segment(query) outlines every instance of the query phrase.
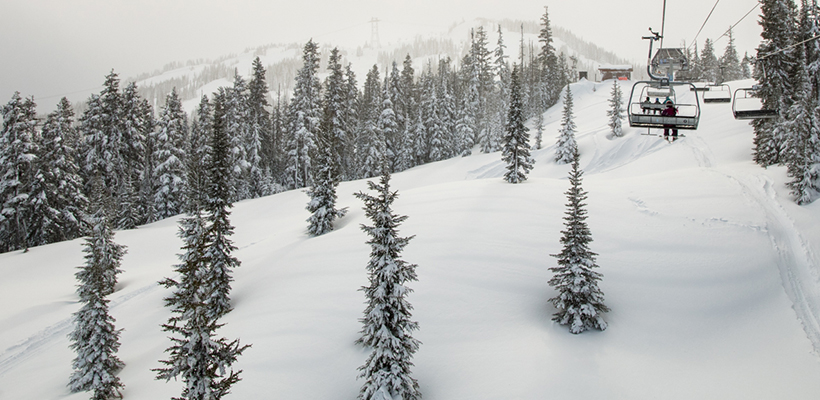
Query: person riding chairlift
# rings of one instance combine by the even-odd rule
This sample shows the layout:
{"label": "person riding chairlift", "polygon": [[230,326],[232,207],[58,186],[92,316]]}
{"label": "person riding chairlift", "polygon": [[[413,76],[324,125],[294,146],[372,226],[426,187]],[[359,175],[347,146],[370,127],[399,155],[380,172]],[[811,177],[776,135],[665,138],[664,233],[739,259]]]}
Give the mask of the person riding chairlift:
{"label": "person riding chairlift", "polygon": [[[666,108],[662,111],[661,116],[666,116],[673,117],[677,115],[678,109],[674,107],[674,103],[671,99],[667,98],[665,101]],[[664,137],[666,140],[669,136],[669,131],[671,127],[672,133],[672,141],[676,140],[678,135],[678,130],[673,125],[669,124],[664,124]]]}

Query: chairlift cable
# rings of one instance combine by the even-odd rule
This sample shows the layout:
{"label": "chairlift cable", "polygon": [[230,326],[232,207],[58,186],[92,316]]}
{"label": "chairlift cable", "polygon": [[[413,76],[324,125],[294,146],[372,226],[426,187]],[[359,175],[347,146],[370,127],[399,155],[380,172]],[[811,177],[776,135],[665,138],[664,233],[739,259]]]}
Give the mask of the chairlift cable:
{"label": "chairlift cable", "polygon": [[662,21],[662,26],[660,34],[660,48],[663,48],[663,39],[665,32],[665,24],[666,6],[667,2],[664,0],[663,4]]}
{"label": "chairlift cable", "polygon": [[720,1],[721,0],[717,0],[710,12],[707,16],[702,25],[698,31],[690,45],[687,49],[692,46],[693,43],[696,43],[697,38],[702,31],[712,14],[716,7]]}
{"label": "chairlift cable", "polygon": [[759,2],[750,10],[738,21],[719,37],[714,40],[713,42],[717,42],[719,40],[723,37],[727,36],[731,30],[735,28],[738,25],[747,17],[757,8],[761,5],[760,4]]}

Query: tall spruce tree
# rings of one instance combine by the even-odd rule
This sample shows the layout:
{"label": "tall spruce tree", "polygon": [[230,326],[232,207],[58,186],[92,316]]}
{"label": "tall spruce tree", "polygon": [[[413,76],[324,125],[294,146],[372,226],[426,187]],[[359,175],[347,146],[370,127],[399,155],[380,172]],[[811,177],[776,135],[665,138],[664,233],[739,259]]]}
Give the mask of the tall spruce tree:
{"label": "tall spruce tree", "polygon": [[753,77],[761,84],[757,93],[761,99],[763,109],[779,110],[779,116],[774,119],[753,120],[752,125],[755,131],[753,155],[754,161],[763,167],[786,161],[782,158],[787,138],[786,119],[785,115],[791,104],[792,89],[791,82],[795,61],[793,47],[796,26],[794,2],[790,0],[761,0],[761,43],[758,47]]}
{"label": "tall spruce tree", "polygon": [[154,160],[154,171],[153,176],[156,181],[154,185],[154,208],[159,219],[169,218],[182,212],[185,204],[186,185],[185,162],[185,144],[189,135],[187,118],[182,108],[181,102],[175,88],[166,97],[166,103],[161,112],[158,124],[158,129],[154,134],[154,152],[152,156]]}
{"label": "tall spruce tree", "polygon": [[719,62],[715,54],[712,40],[707,38],[705,42],[704,47],[701,52],[700,58],[701,74],[702,74],[701,78],[705,81],[715,83],[718,81],[720,74],[720,67]]}
{"label": "tall spruce tree", "polygon": [[820,167],[820,124],[816,111],[817,107],[817,101],[813,94],[811,80],[805,60],[805,51],[800,47],[794,85],[795,89],[793,102],[787,114],[788,123],[786,126],[789,130],[787,146],[787,173],[791,179],[787,184],[797,203],[801,205],[810,203],[814,200],[818,193],[820,182],[818,175]]}
{"label": "tall spruce tree", "polygon": [[358,176],[364,178],[369,178],[379,174],[381,163],[386,155],[386,145],[384,137],[378,125],[382,103],[381,99],[383,94],[377,64],[369,70],[365,81],[363,94],[361,99],[359,116],[360,128],[357,140],[357,147],[359,171]]}
{"label": "tall spruce tree", "polygon": [[33,215],[34,220],[29,235],[29,242],[33,245],[39,245],[77,238],[83,235],[83,228],[82,224],[88,204],[88,199],[83,192],[82,178],[80,177],[76,151],[77,133],[73,125],[74,112],[71,104],[66,98],[62,98],[55,111],[48,114],[42,128],[35,166],[34,181],[35,187],[32,192],[35,208]]}
{"label": "tall spruce tree", "polygon": [[326,99],[324,106],[324,115],[319,136],[317,138],[316,160],[313,164],[313,184],[307,191],[310,200],[306,208],[311,214],[307,221],[309,234],[316,236],[332,231],[334,221],[344,215],[346,210],[336,208],[336,189],[340,180],[339,144],[345,139],[342,129],[341,112],[342,99],[336,96],[341,96],[341,90],[335,86],[341,83],[341,69],[339,68],[337,77],[331,81],[329,77],[327,95],[334,92],[338,94]]}
{"label": "tall spruce tree", "polygon": [[233,280],[230,272],[241,264],[231,253],[236,249],[229,237],[233,234],[233,227],[229,221],[231,202],[231,161],[229,153],[231,145],[226,129],[225,99],[223,92],[219,92],[214,99],[213,129],[210,139],[208,162],[206,166],[208,177],[207,199],[203,208],[206,222],[206,243],[205,256],[209,262],[208,275],[205,282],[210,298],[204,299],[208,306],[208,317],[215,319],[227,313],[232,309],[230,303],[230,284]]}
{"label": "tall spruce tree", "polygon": [[419,348],[420,342],[412,337],[411,333],[419,328],[418,323],[410,320],[412,307],[405,296],[413,291],[406,284],[417,279],[415,264],[410,264],[399,258],[401,252],[413,237],[398,237],[398,226],[408,217],[395,214],[391,208],[399,192],[390,190],[390,175],[385,166],[378,185],[368,180],[368,187],[375,195],[359,192],[354,195],[363,201],[366,216],[371,220],[373,226],[361,225],[370,238],[371,256],[367,266],[370,285],[361,288],[367,299],[367,306],[361,319],[363,326],[357,343],[370,347],[372,351],[365,363],[359,369],[365,382],[360,391],[359,400],[385,400],[392,399],[415,400],[421,398],[418,382],[411,376],[412,358]]}
{"label": "tall spruce tree", "polygon": [[203,209],[207,199],[207,186],[208,179],[205,167],[208,163],[208,154],[210,153],[209,140],[213,127],[213,121],[211,113],[211,104],[204,94],[201,99],[194,118],[186,145],[185,169],[186,179],[186,191],[184,212],[190,214]]}
{"label": "tall spruce tree", "polygon": [[113,206],[102,188],[102,178],[92,178],[92,186],[94,211],[89,220],[90,236],[86,239],[84,250],[86,262],[75,275],[79,282],[77,293],[83,305],[74,315],[75,326],[69,337],[72,343],[70,347],[78,353],[72,364],[73,372],[70,378],[69,386],[72,392],[85,391],[93,391],[92,400],[104,400],[122,397],[121,391],[124,385],[116,374],[125,365],[116,355],[120,345],[119,338],[121,330],[115,329],[114,318],[110,316],[107,296],[114,292],[122,258],[125,253],[125,247],[113,241],[114,232],[109,221]]}
{"label": "tall spruce tree", "polygon": [[563,325],[568,325],[571,333],[577,334],[589,329],[606,329],[607,325],[601,314],[610,310],[604,304],[603,294],[597,286],[603,275],[593,269],[598,267],[595,262],[597,254],[589,250],[589,244],[592,240],[591,233],[586,223],[587,213],[584,202],[587,198],[587,193],[581,187],[583,172],[580,168],[580,156],[577,151],[573,154],[572,169],[569,174],[570,188],[566,193],[568,200],[564,221],[565,229],[560,240],[564,247],[560,253],[552,255],[558,259],[558,266],[549,269],[555,274],[549,281],[549,285],[557,291],[557,295],[549,300],[558,311],[553,315],[553,320]]}
{"label": "tall spruce tree", "polygon": [[29,226],[33,215],[31,192],[35,177],[35,160],[38,153],[35,104],[32,98],[22,99],[16,91],[9,102],[2,107],[3,124],[0,133],[0,253],[20,249],[28,249]]}
{"label": "tall spruce tree", "polygon": [[743,72],[741,67],[740,60],[735,45],[734,35],[731,27],[727,30],[728,39],[728,43],[724,52],[719,61],[720,69],[720,76],[719,81],[721,82],[738,80],[743,78]]}
{"label": "tall spruce tree", "polygon": [[567,164],[572,162],[575,152],[577,152],[577,143],[575,139],[575,132],[576,126],[574,122],[573,109],[573,97],[569,86],[567,86],[564,102],[563,114],[560,132],[556,146],[555,161],[559,164]]}
{"label": "tall spruce tree", "polygon": [[165,350],[170,355],[169,359],[160,361],[166,367],[154,369],[157,374],[157,379],[168,379],[181,377],[185,385],[180,399],[191,400],[220,399],[229,393],[230,388],[239,381],[240,370],[226,372],[249,345],[240,346],[239,340],[229,341],[224,338],[215,338],[216,330],[222,326],[212,314],[208,302],[211,297],[213,288],[208,282],[211,269],[207,257],[208,237],[206,223],[202,216],[202,212],[198,210],[180,220],[180,228],[179,235],[184,241],[183,249],[185,253],[180,255],[180,263],[174,267],[180,276],[179,280],[165,279],[160,283],[169,288],[174,288],[173,294],[165,299],[166,306],[175,314],[162,326],[163,330],[171,334],[172,346]]}
{"label": "tall spruce tree", "polygon": [[520,70],[518,66],[514,65],[510,87],[510,96],[509,107],[506,126],[506,133],[503,140],[502,160],[507,163],[507,171],[504,176],[505,181],[512,183],[520,183],[527,179],[527,175],[532,168],[535,161],[530,154],[530,149],[528,129],[524,124],[523,109],[523,103],[521,97]]}
{"label": "tall spruce tree", "polygon": [[609,100],[610,110],[607,111],[607,116],[610,117],[609,125],[613,137],[623,137],[622,122],[625,110],[623,107],[622,93],[617,80],[613,80],[613,87],[611,93],[611,97]]}
{"label": "tall spruce tree", "polygon": [[287,143],[287,158],[285,174],[286,186],[291,189],[305,187],[312,183],[311,171],[312,159],[316,146],[316,140],[321,120],[321,86],[318,76],[319,63],[320,61],[317,44],[311,40],[303,47],[303,66],[297,75],[294,91],[289,110],[290,117],[289,136]]}
{"label": "tall spruce tree", "polygon": [[120,121],[122,125],[122,157],[125,168],[122,184],[118,189],[118,202],[117,213],[114,223],[115,228],[132,229],[141,224],[158,219],[154,208],[155,182],[153,172],[155,165],[152,158],[154,150],[152,134],[156,126],[153,107],[143,98],[139,95],[136,83],[130,82],[122,92],[122,104]]}

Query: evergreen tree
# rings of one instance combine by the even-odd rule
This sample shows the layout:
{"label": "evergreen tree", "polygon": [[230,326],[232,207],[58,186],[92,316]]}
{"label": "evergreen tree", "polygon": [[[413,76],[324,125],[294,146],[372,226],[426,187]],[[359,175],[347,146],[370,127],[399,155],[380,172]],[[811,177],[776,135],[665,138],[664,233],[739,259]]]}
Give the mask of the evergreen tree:
{"label": "evergreen tree", "polygon": [[184,212],[191,214],[203,208],[207,199],[207,172],[204,167],[208,165],[209,143],[210,134],[213,129],[213,122],[211,112],[211,105],[207,97],[203,95],[198,106],[195,117],[190,130],[190,134],[187,141],[185,161],[186,189]]}
{"label": "evergreen tree", "polygon": [[354,195],[363,201],[366,216],[373,222],[372,226],[362,225],[362,229],[370,236],[368,243],[371,247],[371,258],[368,264],[369,286],[361,288],[367,299],[367,305],[362,319],[363,327],[357,343],[370,347],[372,351],[366,362],[359,369],[365,382],[360,391],[359,400],[381,400],[392,399],[415,400],[421,398],[418,382],[411,376],[410,369],[413,365],[411,359],[420,346],[420,342],[412,337],[411,333],[419,328],[418,323],[410,320],[412,307],[405,296],[413,291],[406,284],[417,279],[415,271],[416,266],[400,259],[400,253],[413,237],[399,237],[397,228],[407,217],[394,214],[392,205],[399,193],[390,189],[390,175],[385,166],[379,184],[368,181],[369,189],[376,192],[375,196],[359,192]]}
{"label": "evergreen tree", "polygon": [[592,240],[591,233],[586,223],[587,213],[584,202],[587,198],[587,192],[583,191],[581,184],[583,172],[580,168],[580,156],[576,151],[573,156],[572,169],[569,175],[571,187],[566,193],[568,200],[564,221],[566,230],[562,231],[561,242],[564,246],[561,253],[552,255],[558,259],[558,266],[549,269],[555,274],[548,283],[559,293],[549,301],[559,310],[553,315],[553,320],[563,325],[569,325],[570,333],[577,334],[592,328],[603,330],[608,327],[601,314],[610,310],[603,303],[603,294],[598,287],[598,282],[603,276],[592,269],[598,268],[595,262],[596,253],[590,251],[589,244]]}
{"label": "evergreen tree", "polygon": [[83,172],[86,183],[86,192],[91,193],[90,184],[94,177],[100,177],[102,181],[102,187],[107,197],[113,197],[119,194],[121,184],[129,181],[125,175],[127,162],[122,151],[128,146],[124,143],[123,136],[124,128],[122,114],[122,98],[119,88],[119,79],[117,74],[112,71],[106,78],[103,89],[99,95],[93,95],[88,103],[88,107],[81,118],[80,129],[84,137]]}
{"label": "evergreen tree", "polygon": [[352,69],[352,65],[349,62],[345,69],[344,97],[345,101],[341,110],[343,117],[343,128],[346,133],[345,137],[344,154],[339,154],[342,161],[343,177],[346,179],[353,179],[357,177],[358,172],[357,157],[356,155],[360,121],[360,105],[362,94],[359,90],[355,73]]}
{"label": "evergreen tree", "polygon": [[752,58],[746,52],[741,62],[741,79],[751,79],[751,66],[753,62]]}
{"label": "evergreen tree", "polygon": [[266,80],[266,71],[259,57],[256,57],[252,65],[253,70],[251,79],[248,85],[247,105],[250,122],[249,133],[246,145],[246,150],[250,167],[250,195],[254,198],[264,196],[272,193],[271,186],[264,184],[272,180],[269,172],[274,168],[271,158],[274,144],[271,122],[271,114],[268,110],[269,105],[269,90]]}
{"label": "evergreen tree", "polygon": [[365,81],[363,94],[359,112],[360,118],[360,128],[357,146],[357,152],[359,156],[359,177],[368,178],[378,175],[382,161],[386,156],[386,145],[384,137],[378,125],[382,102],[382,91],[378,69],[375,64],[368,73]]}
{"label": "evergreen tree", "polygon": [[231,387],[240,380],[239,376],[242,370],[226,372],[249,345],[240,346],[238,340],[230,341],[224,338],[215,338],[215,332],[222,326],[212,314],[208,300],[212,298],[213,287],[209,282],[210,268],[207,257],[208,237],[206,223],[199,210],[180,220],[180,229],[179,234],[185,243],[182,249],[186,252],[180,256],[181,263],[176,265],[175,269],[180,275],[179,281],[166,279],[160,283],[174,290],[173,294],[164,301],[174,314],[163,327],[163,331],[170,332],[172,344],[166,351],[170,355],[169,359],[159,361],[167,367],[154,369],[157,374],[157,379],[169,380],[180,376],[185,384],[180,400],[194,400],[219,399],[228,394]]}
{"label": "evergreen tree", "polygon": [[0,133],[0,253],[20,249],[28,249],[29,226],[33,215],[31,192],[34,179],[34,164],[37,153],[36,106],[32,98],[22,99],[16,91],[9,102],[2,107],[3,124]]}
{"label": "evergreen tree", "polygon": [[573,98],[569,86],[567,86],[564,102],[563,114],[560,132],[556,146],[556,150],[555,161],[560,164],[567,164],[572,162],[574,153],[578,151],[575,136],[575,132],[576,126],[574,122],[573,111]]}
{"label": "evergreen tree", "polygon": [[820,187],[820,124],[816,111],[818,102],[812,95],[811,79],[805,62],[805,52],[798,48],[799,55],[797,69],[794,86],[796,88],[794,101],[787,113],[787,126],[789,130],[787,146],[787,172],[791,180],[787,184],[795,198],[796,202],[801,205],[810,203],[818,194]]}
{"label": "evergreen tree", "polygon": [[607,112],[607,116],[610,116],[609,126],[614,137],[619,137],[623,136],[622,125],[625,109],[623,107],[622,93],[617,80],[613,80],[613,87],[611,93],[612,96],[609,101],[610,108]]}
{"label": "evergreen tree", "polygon": [[250,111],[248,104],[247,82],[236,72],[233,87],[226,91],[225,112],[224,116],[226,133],[230,141],[230,149],[229,153],[231,168],[232,187],[234,191],[231,196],[231,201],[236,201],[251,198],[251,155],[249,151],[249,144],[253,144],[254,160],[257,165],[257,172],[260,161],[259,156],[259,148],[261,144],[258,136],[251,140],[251,128]]}
{"label": "evergreen tree", "polygon": [[[397,171],[400,163],[401,155],[405,150],[403,146],[405,140],[403,136],[405,132],[406,116],[399,111],[404,109],[405,96],[402,92],[401,74],[395,61],[394,60],[389,77],[385,76],[386,80],[383,89],[383,99],[382,110],[379,123],[385,137],[386,145],[386,150],[389,155],[389,164],[392,171]],[[390,126],[384,126],[385,123]]]}
{"label": "evergreen tree", "polygon": [[720,69],[719,68],[720,75],[719,80],[720,82],[731,81],[742,79],[743,72],[740,63],[735,44],[733,33],[731,27],[728,29],[728,36],[729,40],[724,53],[719,61]]}
{"label": "evergreen tree", "polygon": [[226,131],[226,121],[224,92],[219,92],[214,99],[213,129],[210,139],[210,151],[206,168],[208,172],[207,200],[204,206],[206,225],[205,233],[207,242],[205,256],[209,263],[208,276],[205,282],[209,296],[205,301],[208,307],[207,318],[215,319],[231,311],[229,292],[231,288],[231,271],[241,264],[232,254],[236,248],[228,237],[233,234],[233,228],[229,220],[231,203],[231,172],[230,155],[231,143]]}
{"label": "evergreen tree", "polygon": [[92,184],[95,210],[89,221],[91,234],[86,240],[84,251],[86,262],[75,275],[80,283],[77,293],[83,305],[74,315],[75,327],[69,337],[72,343],[70,347],[78,353],[72,363],[73,371],[69,385],[72,392],[93,390],[93,400],[103,400],[121,397],[122,382],[115,374],[125,365],[116,355],[120,345],[119,338],[121,330],[117,330],[114,325],[115,319],[109,315],[107,296],[113,293],[122,257],[125,253],[125,247],[112,241],[114,234],[107,215],[112,208],[102,189],[102,180],[95,177]]}
{"label": "evergreen tree", "polygon": [[702,72],[701,78],[705,81],[715,83],[718,81],[720,74],[720,66],[718,60],[715,55],[714,48],[712,41],[707,38],[706,40],[700,56],[700,64]]}
{"label": "evergreen tree", "polygon": [[541,44],[541,49],[538,55],[538,63],[541,67],[540,80],[542,93],[540,97],[541,103],[537,105],[536,112],[543,112],[558,101],[562,87],[562,83],[561,72],[559,66],[559,60],[553,45],[553,36],[549,16],[548,9],[545,5],[545,12],[541,19],[542,28],[539,33],[538,39]]}
{"label": "evergreen tree", "polygon": [[303,66],[296,78],[296,83],[289,110],[290,115],[289,138],[287,144],[287,160],[285,174],[288,188],[299,188],[309,186],[312,182],[311,169],[313,153],[316,147],[316,139],[321,119],[321,112],[320,83],[318,77],[319,62],[318,45],[311,40],[305,46],[303,52]]}
{"label": "evergreen tree", "polygon": [[753,155],[754,161],[763,167],[784,162],[783,155],[787,138],[786,119],[785,114],[791,105],[791,98],[793,91],[790,81],[795,63],[794,44],[796,25],[794,3],[790,0],[761,0],[761,35],[763,39],[757,50],[757,55],[753,76],[760,84],[760,89],[756,92],[761,99],[763,109],[779,110],[780,115],[774,119],[753,120],[752,123],[755,133]]}
{"label": "evergreen tree", "polygon": [[527,179],[527,175],[532,168],[535,161],[530,154],[530,150],[528,128],[524,125],[523,110],[523,105],[521,99],[520,72],[517,65],[514,68],[510,88],[511,92],[509,109],[506,127],[506,133],[503,140],[502,160],[507,163],[507,171],[504,176],[506,181],[512,183],[520,183]]}
{"label": "evergreen tree", "polygon": [[543,132],[544,124],[544,118],[543,113],[538,113],[535,117],[536,132],[535,139],[535,143],[533,147],[534,150],[540,150],[542,147]]}
{"label": "evergreen tree", "polygon": [[155,182],[153,173],[155,166],[152,156],[154,151],[152,135],[154,131],[156,123],[152,106],[143,98],[139,95],[136,83],[130,82],[122,92],[122,106],[120,120],[122,127],[122,146],[120,150],[125,167],[121,184],[117,189],[118,197],[117,213],[114,223],[115,228],[132,229],[141,224],[158,219],[154,208]]}
{"label": "evergreen tree", "polygon": [[161,112],[157,130],[154,135],[153,143],[154,147],[154,172],[152,177],[156,178],[154,200],[154,206],[158,219],[164,219],[178,214],[183,211],[185,200],[185,143],[188,136],[188,127],[187,118],[182,108],[181,102],[175,88],[166,98],[166,103]]}
{"label": "evergreen tree", "polygon": [[33,223],[33,228],[29,241],[32,245],[38,245],[73,239],[83,235],[82,223],[89,202],[83,191],[82,179],[79,174],[76,147],[78,138],[76,130],[73,126],[74,112],[70,103],[66,98],[62,98],[55,111],[47,116],[40,136],[39,153],[36,160],[35,185],[38,188],[32,191],[32,196],[37,203],[33,216],[37,221]]}
{"label": "evergreen tree", "polygon": [[476,70],[473,65],[471,56],[467,53],[462,60],[461,77],[463,88],[463,92],[461,98],[461,107],[459,107],[459,115],[456,127],[456,134],[460,141],[461,145],[461,155],[466,156],[470,155],[475,144],[478,131],[478,114],[480,106],[480,101],[478,85],[478,75]]}
{"label": "evergreen tree", "polygon": [[337,164],[338,179],[346,175],[344,169],[348,164],[339,159],[353,152],[346,147],[351,144],[348,135],[346,118],[349,113],[347,109],[351,104],[347,101],[348,93],[345,84],[344,72],[341,65],[341,55],[338,48],[334,48],[331,52],[328,62],[328,69],[329,75],[326,80],[325,84],[321,130],[327,143],[322,144],[316,143],[320,148],[323,144],[330,148],[317,150],[318,156],[322,157],[324,152],[330,151],[335,159],[333,162]]}
{"label": "evergreen tree", "polygon": [[338,159],[332,148],[329,132],[325,132],[320,137],[317,150],[318,156],[314,165],[313,178],[313,186],[306,191],[310,199],[306,209],[312,214],[308,219],[308,231],[310,235],[317,236],[333,231],[333,224],[335,220],[345,215],[347,209],[336,209],[336,202],[337,198],[336,191],[339,182]]}

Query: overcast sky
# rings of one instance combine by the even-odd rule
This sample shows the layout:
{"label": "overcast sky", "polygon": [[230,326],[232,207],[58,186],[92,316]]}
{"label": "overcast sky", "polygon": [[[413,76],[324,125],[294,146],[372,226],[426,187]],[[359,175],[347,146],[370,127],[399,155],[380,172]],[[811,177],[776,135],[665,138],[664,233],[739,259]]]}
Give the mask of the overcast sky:
{"label": "overcast sky", "polygon": [[[408,41],[419,28],[446,27],[455,22],[474,18],[538,20],[548,5],[551,23],[629,59],[644,62],[649,45],[639,37],[648,34],[649,27],[660,31],[664,0],[454,0],[112,0],[0,0],[0,104],[5,104],[15,90],[26,96],[34,96],[40,110],[53,108],[61,96],[98,88],[112,68],[124,78],[155,70],[170,62],[215,57],[270,43],[303,43],[312,38],[321,43],[331,41],[343,32],[362,31],[361,44],[370,39],[370,18],[379,17],[381,42],[386,42],[406,31]],[[684,42],[691,43],[716,1],[712,0],[667,0],[664,47],[678,47]],[[714,40],[755,6],[756,0],[718,0],[715,10],[697,40],[700,48],[707,37]],[[739,52],[752,51],[759,42],[758,8],[736,27],[735,36]],[[722,54],[727,42],[725,37],[715,44],[718,55]]]}

